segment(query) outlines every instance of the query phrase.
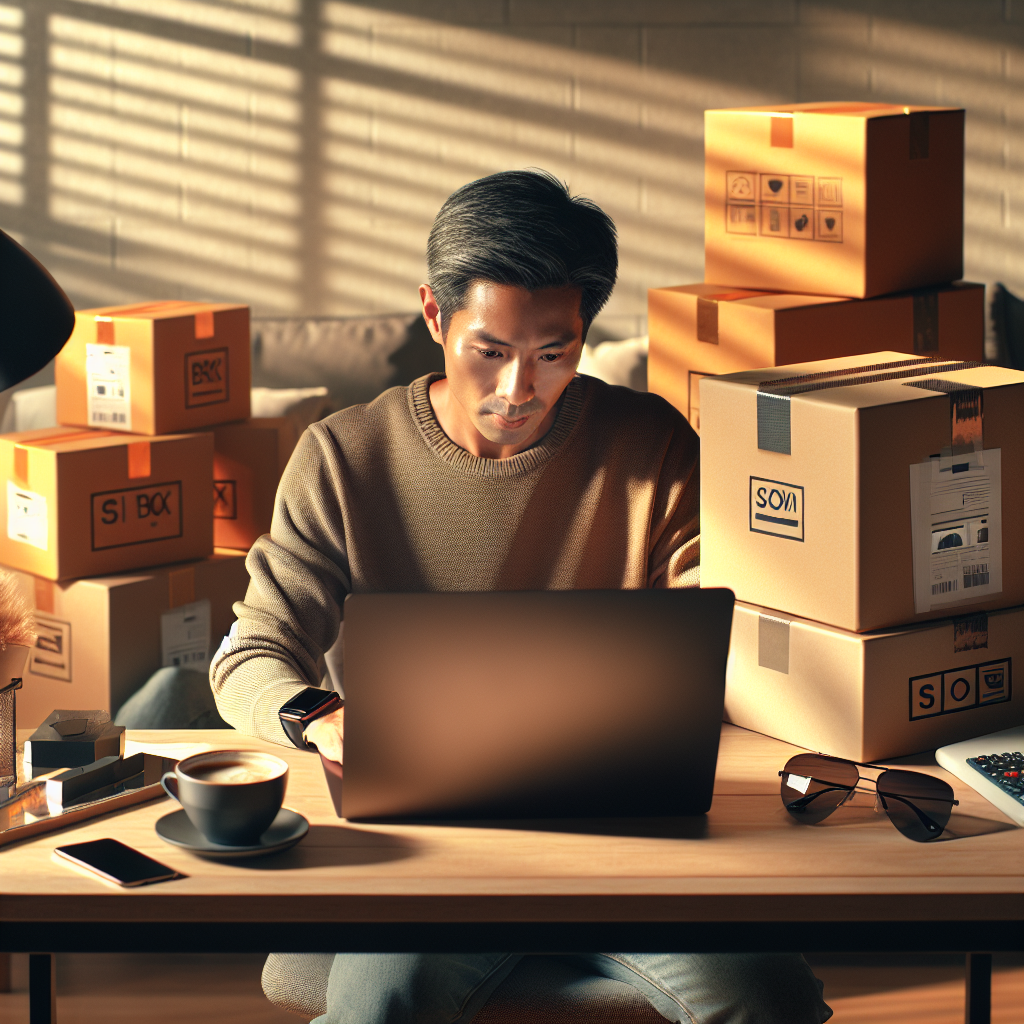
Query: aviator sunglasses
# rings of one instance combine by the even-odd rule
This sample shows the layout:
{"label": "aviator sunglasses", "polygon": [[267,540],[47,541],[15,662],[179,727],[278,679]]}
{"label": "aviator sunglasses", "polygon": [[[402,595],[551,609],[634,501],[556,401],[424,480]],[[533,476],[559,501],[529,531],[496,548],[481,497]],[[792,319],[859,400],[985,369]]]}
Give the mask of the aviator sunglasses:
{"label": "aviator sunglasses", "polygon": [[807,824],[817,824],[851,798],[854,792],[872,792],[857,785],[864,780],[858,770],[861,766],[882,772],[874,781],[876,793],[876,809],[883,809],[894,826],[907,838],[920,842],[928,841],[940,835],[946,827],[953,807],[958,804],[951,786],[942,780],[925,774],[850,761],[826,755],[807,753],[790,758],[781,772],[781,795],[785,808],[795,820]]}

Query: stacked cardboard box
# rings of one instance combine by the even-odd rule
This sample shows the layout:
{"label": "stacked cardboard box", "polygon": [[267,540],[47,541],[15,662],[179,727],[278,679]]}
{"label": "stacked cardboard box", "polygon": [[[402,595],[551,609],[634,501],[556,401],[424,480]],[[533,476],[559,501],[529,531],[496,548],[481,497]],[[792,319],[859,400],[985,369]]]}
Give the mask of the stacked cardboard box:
{"label": "stacked cardboard box", "polygon": [[982,360],[984,337],[984,288],[968,283],[949,284],[962,275],[963,109],[846,103],[706,111],[705,283],[649,291],[649,389],[669,399],[699,430],[699,382],[704,376],[886,349],[933,357]]}
{"label": "stacked cardboard box", "polygon": [[962,273],[963,110],[869,104],[805,104],[789,107],[706,112],[706,282],[650,292],[650,384],[699,425],[702,451],[702,584],[732,588],[738,598],[727,679],[726,717],[737,724],[832,754],[865,761],[906,754],[1012,725],[1024,719],[1024,700],[1012,690],[1012,668],[1024,655],[1024,434],[1024,373],[981,365],[984,326],[983,288],[955,281]]}
{"label": "stacked cardboard box", "polygon": [[274,490],[295,438],[290,422],[248,420],[251,376],[248,307],[238,305],[159,302],[77,312],[74,332],[56,361],[58,427],[0,437],[0,462],[8,531],[0,537],[0,562],[12,568],[36,612],[39,636],[18,701],[20,726],[36,726],[54,707],[97,707],[113,712],[161,665],[183,665],[204,669],[232,619],[231,605],[245,594],[244,551],[214,548],[247,548],[268,526]]}

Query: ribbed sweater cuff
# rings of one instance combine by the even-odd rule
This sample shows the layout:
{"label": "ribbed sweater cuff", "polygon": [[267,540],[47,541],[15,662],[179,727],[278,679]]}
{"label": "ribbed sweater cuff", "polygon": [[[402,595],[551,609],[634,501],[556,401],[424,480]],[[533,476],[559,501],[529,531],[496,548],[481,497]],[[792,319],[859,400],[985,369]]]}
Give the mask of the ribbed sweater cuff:
{"label": "ribbed sweater cuff", "polygon": [[[254,657],[246,660],[232,671],[229,678],[230,695],[223,691],[217,696],[218,711],[226,721],[238,730],[268,741],[291,747],[293,745],[281,726],[278,711],[284,704],[307,686],[295,670],[279,659],[270,657]],[[238,695],[242,700],[232,700],[231,695]]]}

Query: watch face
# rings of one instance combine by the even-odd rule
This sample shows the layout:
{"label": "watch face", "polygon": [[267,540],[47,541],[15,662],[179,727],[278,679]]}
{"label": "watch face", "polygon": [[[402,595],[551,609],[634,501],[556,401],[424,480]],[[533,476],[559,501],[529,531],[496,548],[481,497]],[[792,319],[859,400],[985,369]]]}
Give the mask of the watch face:
{"label": "watch face", "polygon": [[291,698],[279,711],[280,716],[296,720],[305,720],[341,703],[339,696],[335,691],[327,691],[310,687]]}

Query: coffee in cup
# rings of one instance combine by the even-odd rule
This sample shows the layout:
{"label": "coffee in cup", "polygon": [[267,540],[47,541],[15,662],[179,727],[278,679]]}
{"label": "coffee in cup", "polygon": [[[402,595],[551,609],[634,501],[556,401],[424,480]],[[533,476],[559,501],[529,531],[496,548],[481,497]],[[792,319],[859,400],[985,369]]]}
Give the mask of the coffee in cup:
{"label": "coffee in cup", "polygon": [[195,828],[211,842],[229,846],[255,846],[264,832],[269,828],[282,806],[287,786],[288,764],[278,757],[257,751],[222,750],[197,754],[180,761],[173,772],[164,773],[161,783],[166,793],[179,802]]}

